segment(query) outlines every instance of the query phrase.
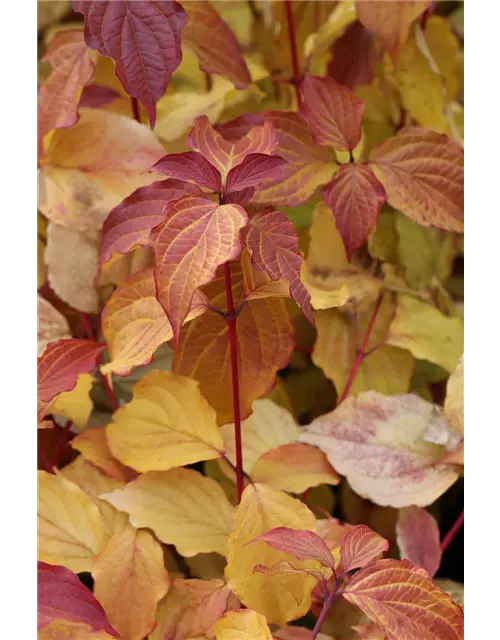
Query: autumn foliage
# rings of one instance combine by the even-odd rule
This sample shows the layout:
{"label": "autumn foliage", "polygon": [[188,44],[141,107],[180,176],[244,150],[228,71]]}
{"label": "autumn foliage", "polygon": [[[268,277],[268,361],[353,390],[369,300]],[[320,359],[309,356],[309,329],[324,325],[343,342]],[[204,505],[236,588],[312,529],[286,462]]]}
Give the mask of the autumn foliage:
{"label": "autumn foliage", "polygon": [[445,528],[449,496],[463,478],[464,415],[463,404],[463,8],[457,4],[412,0],[277,1],[66,0],[39,2],[38,171],[38,636],[40,640],[340,640],[462,640],[464,633],[462,586],[442,573],[442,558],[464,521],[459,506]]}

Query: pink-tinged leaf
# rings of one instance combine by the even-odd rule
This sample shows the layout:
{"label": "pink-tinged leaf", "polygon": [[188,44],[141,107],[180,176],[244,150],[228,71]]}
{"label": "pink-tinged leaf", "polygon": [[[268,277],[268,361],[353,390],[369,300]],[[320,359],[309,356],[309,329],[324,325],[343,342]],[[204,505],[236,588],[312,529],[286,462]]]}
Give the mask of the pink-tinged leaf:
{"label": "pink-tinged leaf", "polygon": [[425,509],[412,506],[400,510],[396,527],[397,541],[401,558],[409,560],[424,569],[433,577],[439,568],[442,554],[440,542],[440,533],[438,525],[434,517]]}
{"label": "pink-tinged leaf", "polygon": [[389,546],[389,542],[381,536],[365,525],[356,525],[349,529],[341,541],[341,559],[344,571],[349,571],[366,566],[370,562],[378,558],[379,555],[388,550]]}
{"label": "pink-tinged leaf", "polygon": [[464,153],[462,147],[445,135],[417,127],[405,127],[395,136],[382,143],[370,153],[371,168],[386,191],[388,203],[414,221],[425,226],[433,226],[447,230],[462,232],[464,227]]}
{"label": "pink-tinged leaf", "polygon": [[116,73],[128,94],[141,100],[148,112],[152,129],[156,120],[156,103],[164,93],[172,75],[181,62],[181,31],[186,22],[186,15],[180,4],[172,0],[73,0],[73,9],[85,16],[85,40],[88,46],[99,51],[103,55],[113,58],[116,64]]}
{"label": "pink-tinged leaf", "polygon": [[463,609],[452,601],[451,597],[439,589],[432,581],[426,571],[405,560],[401,561],[389,559],[384,559],[373,563],[358,572],[347,585],[342,593],[344,598],[361,609],[386,635],[389,640],[442,640],[464,640],[464,620]]}
{"label": "pink-tinged leaf", "polygon": [[201,186],[204,186],[218,193],[221,187],[221,179],[219,171],[200,153],[195,151],[175,154],[167,154],[152,167],[152,170],[162,173],[171,178],[176,178],[184,181],[193,182]]}
{"label": "pink-tinged leaf", "polygon": [[199,1],[188,0],[181,3],[187,14],[187,23],[182,34],[183,43],[192,49],[198,57],[200,68],[209,74],[227,75],[238,89],[244,89],[252,82],[251,77],[235,36],[229,27],[209,1],[205,0]]}
{"label": "pink-tinged leaf", "polygon": [[229,171],[243,161],[247,155],[254,153],[270,154],[279,146],[275,131],[271,124],[266,122],[262,125],[253,127],[242,137],[234,141],[228,140],[212,126],[207,117],[203,115],[195,119],[193,127],[187,137],[186,143],[192,149],[201,153],[214,166],[221,172],[224,182]]}
{"label": "pink-tinged leaf", "polygon": [[225,204],[238,204],[243,206],[249,203],[253,196],[255,192],[254,187],[250,187],[245,189],[237,191],[233,191],[225,194],[224,199]]}
{"label": "pink-tinged leaf", "polygon": [[244,190],[259,184],[266,179],[275,180],[282,175],[284,166],[288,163],[283,158],[259,153],[253,153],[246,156],[243,161],[229,172],[226,181],[226,185],[225,189],[227,193]]}
{"label": "pink-tinged leaf", "polygon": [[381,56],[377,50],[373,36],[360,22],[356,21],[347,28],[345,32],[332,46],[333,59],[328,66],[328,75],[341,84],[353,90],[359,85],[371,84],[375,76],[375,67]]}
{"label": "pink-tinged leaf", "polygon": [[236,258],[241,250],[240,231],[247,223],[248,217],[244,209],[238,205],[219,205],[208,197],[193,195],[188,195],[166,205],[163,212],[165,220],[151,231],[150,240],[155,256],[155,276],[157,296],[171,323],[175,340],[178,341],[181,326],[191,307],[193,296],[197,288],[209,282],[214,278],[217,267],[225,262]]}
{"label": "pink-tinged leaf", "polygon": [[368,166],[352,163],[341,166],[338,172],[330,183],[323,188],[323,198],[328,207],[333,211],[336,225],[345,245],[348,260],[351,261],[355,252],[366,240],[370,232],[377,222],[382,205],[385,200],[385,191]]}
{"label": "pink-tinged leaf", "polygon": [[[214,127],[218,132],[222,134],[225,139],[229,141],[235,141],[245,136],[253,126],[261,126],[265,123],[264,112],[250,112],[242,115],[238,116],[232,120],[222,123],[217,123]],[[284,112],[275,112],[279,114]]]}
{"label": "pink-tinged leaf", "polygon": [[88,624],[95,631],[104,631],[117,639],[118,634],[109,623],[104,610],[88,588],[84,586],[76,574],[64,567],[38,561],[37,566],[38,629],[42,629],[55,620],[64,620]]}
{"label": "pink-tinged leaf", "polygon": [[201,193],[197,186],[174,179],[155,182],[150,185],[140,188],[135,191],[110,212],[103,225],[99,252],[100,260],[100,267],[112,257],[113,252],[124,254],[139,246],[145,247],[149,246],[149,236],[151,229],[158,225],[164,219],[163,210],[166,204],[190,193]]}
{"label": "pink-tinged leaf", "polygon": [[300,90],[302,100],[300,110],[301,114],[308,123],[314,139],[318,144],[332,147],[339,150],[350,151],[359,143],[362,133],[361,125],[365,104],[346,87],[336,82],[333,78],[314,76],[306,74]]}
{"label": "pink-tinged leaf", "polygon": [[79,105],[80,107],[99,108],[107,105],[122,96],[115,90],[105,85],[96,84],[92,84],[85,87],[81,95]]}
{"label": "pink-tinged leaf", "polygon": [[72,127],[78,119],[78,105],[82,88],[91,81],[95,68],[90,56],[90,51],[85,43],[82,32],[78,30],[67,30],[56,33],[51,40],[43,60],[49,62],[52,67],[52,73],[40,89],[39,98],[39,110],[38,123],[39,137],[53,129]]}
{"label": "pink-tinged leaf", "polygon": [[250,218],[249,223],[242,233],[244,245],[249,250],[254,268],[266,271],[273,280],[286,279],[290,287],[290,295],[299,305],[310,322],[314,324],[314,319],[310,304],[310,296],[300,279],[300,271],[303,260],[298,245],[298,241],[293,223],[281,212],[269,208],[256,214]]}
{"label": "pink-tinged leaf", "polygon": [[313,532],[308,530],[295,530],[285,527],[277,527],[267,532],[256,537],[247,544],[259,541],[264,542],[275,549],[294,556],[297,560],[316,560],[326,567],[334,569],[335,565],[334,557],[320,536]]}

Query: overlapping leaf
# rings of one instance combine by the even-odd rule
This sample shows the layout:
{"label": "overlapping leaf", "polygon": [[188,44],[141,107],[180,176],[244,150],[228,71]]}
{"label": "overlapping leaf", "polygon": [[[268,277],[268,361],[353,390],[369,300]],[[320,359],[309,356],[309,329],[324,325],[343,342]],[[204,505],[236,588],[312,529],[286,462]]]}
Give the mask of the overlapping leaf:
{"label": "overlapping leaf", "polygon": [[314,532],[309,530],[296,530],[285,527],[277,527],[257,536],[251,543],[258,541],[262,541],[275,549],[283,552],[294,557],[299,560],[316,560],[326,567],[333,569],[335,568],[335,560],[322,538]]}
{"label": "overlapping leaf", "polygon": [[156,0],[135,1],[115,0],[73,0],[73,9],[83,14],[85,19],[85,39],[88,46],[99,51],[102,55],[112,57],[116,64],[116,73],[128,94],[141,100],[148,111],[152,129],[156,119],[156,102],[163,95],[173,73],[181,61],[181,31],[186,22],[186,15],[180,4],[174,1]]}
{"label": "overlapping leaf", "polygon": [[422,436],[431,424],[446,421],[440,408],[412,394],[390,397],[371,391],[346,399],[336,410],[313,421],[301,434],[300,440],[317,446],[326,453],[330,462],[339,473],[347,476],[348,482],[357,493],[382,506],[402,507],[411,505],[424,506],[432,503],[454,483],[458,476],[452,465],[440,464],[440,458],[444,452],[443,447],[426,442]]}
{"label": "overlapping leaf", "polygon": [[400,510],[396,527],[397,541],[401,559],[407,559],[426,570],[432,578],[440,567],[442,553],[440,543],[440,533],[438,525],[434,517],[427,510],[412,506]]}
{"label": "overlapping leaf", "polygon": [[71,338],[71,331],[67,320],[64,315],[57,310],[52,304],[39,295],[37,297],[37,346],[38,356],[41,356],[49,343],[55,341],[68,338]]}
{"label": "overlapping leaf", "polygon": [[221,181],[220,174],[216,168],[200,153],[196,151],[187,151],[189,152],[174,154],[168,154],[165,156],[154,165],[153,170],[163,173],[171,178],[176,178],[180,180],[194,183],[212,190],[218,193],[221,187]]}
{"label": "overlapping leaf", "polygon": [[106,433],[106,429],[101,427],[88,427],[73,439],[71,443],[72,447],[81,453],[84,458],[98,468],[109,477],[124,482],[130,479],[135,475],[133,471],[123,466],[117,459],[112,456],[108,443]]}
{"label": "overlapping leaf", "polygon": [[232,192],[250,189],[260,184],[262,180],[268,180],[275,182],[283,173],[283,171],[287,164],[286,160],[276,155],[272,156],[260,153],[251,153],[246,156],[241,163],[234,167],[228,174],[225,187],[226,193],[231,194]]}
{"label": "overlapping leaf", "polygon": [[344,571],[350,571],[365,566],[389,549],[389,542],[365,525],[357,525],[350,528],[342,538],[340,544],[340,551],[342,564]]}
{"label": "overlapping leaf", "polygon": [[265,617],[255,611],[249,610],[244,611],[229,612],[217,620],[214,626],[215,636],[216,640],[273,640]]}

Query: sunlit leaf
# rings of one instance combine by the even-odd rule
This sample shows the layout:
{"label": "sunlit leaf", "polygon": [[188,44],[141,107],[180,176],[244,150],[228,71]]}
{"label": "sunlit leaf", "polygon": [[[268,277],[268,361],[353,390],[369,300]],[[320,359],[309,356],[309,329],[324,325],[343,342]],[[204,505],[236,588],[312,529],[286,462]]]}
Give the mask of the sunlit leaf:
{"label": "sunlit leaf", "polygon": [[244,610],[246,611],[229,612],[225,614],[217,620],[214,626],[215,636],[216,640],[272,640],[272,636],[264,616],[252,610]]}

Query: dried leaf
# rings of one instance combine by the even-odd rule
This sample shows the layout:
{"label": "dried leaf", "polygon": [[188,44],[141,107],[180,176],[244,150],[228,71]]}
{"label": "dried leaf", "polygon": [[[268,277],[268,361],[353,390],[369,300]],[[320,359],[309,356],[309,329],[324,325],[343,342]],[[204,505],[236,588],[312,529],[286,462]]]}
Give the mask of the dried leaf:
{"label": "dried leaf", "polygon": [[426,510],[419,507],[410,506],[400,510],[396,527],[397,541],[401,559],[407,559],[426,570],[431,578],[435,575],[440,566],[442,553],[440,543],[440,533],[438,525],[434,517]]}

